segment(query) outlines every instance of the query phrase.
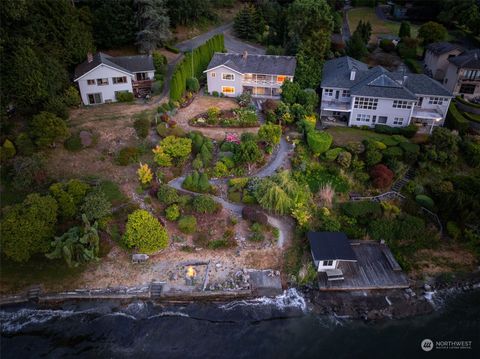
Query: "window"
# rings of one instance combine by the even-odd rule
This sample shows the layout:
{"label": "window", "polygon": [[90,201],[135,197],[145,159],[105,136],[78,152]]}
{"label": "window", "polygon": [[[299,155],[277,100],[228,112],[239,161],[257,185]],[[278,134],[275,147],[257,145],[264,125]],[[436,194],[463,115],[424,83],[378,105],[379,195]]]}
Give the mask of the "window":
{"label": "window", "polygon": [[354,104],[354,108],[364,109],[375,110],[377,109],[378,99],[362,97],[356,97],[355,100]]}
{"label": "window", "polygon": [[235,89],[234,87],[226,86],[222,86],[222,93],[227,94],[235,94]]}
{"label": "window", "polygon": [[333,89],[324,89],[324,92],[325,96],[333,96]]}
{"label": "window", "polygon": [[378,119],[378,123],[381,124],[386,124],[388,119],[388,117],[386,116],[379,116]]}
{"label": "window", "polygon": [[471,80],[480,79],[480,70],[466,70],[464,74],[463,79],[467,80]]}
{"label": "window", "polygon": [[350,90],[343,90],[342,93],[342,97],[346,98],[350,97]]}
{"label": "window", "polygon": [[216,77],[216,73],[215,72],[211,72],[211,77],[214,78]]}
{"label": "window", "polygon": [[395,125],[403,125],[403,121],[404,119],[399,117],[395,117],[393,123]]}
{"label": "window", "polygon": [[393,108],[411,109],[411,103],[409,101],[395,100],[393,102]]}
{"label": "window", "polygon": [[127,77],[125,76],[121,77],[113,77],[112,80],[113,84],[118,84],[127,83]]}
{"label": "window", "polygon": [[91,94],[87,94],[88,98],[89,104],[97,104],[102,103],[102,98],[101,93],[95,93]]}
{"label": "window", "polygon": [[136,79],[137,81],[141,81],[148,80],[148,74],[144,72],[139,72],[141,73],[136,73]]}
{"label": "window", "polygon": [[222,80],[234,81],[235,79],[235,75],[233,74],[226,73],[222,73]]}
{"label": "window", "polygon": [[473,94],[475,91],[476,85],[472,84],[465,84],[461,85],[459,92],[465,94]]}
{"label": "window", "polygon": [[285,80],[286,76],[282,75],[278,75],[277,78],[277,83],[283,83]]}
{"label": "window", "polygon": [[95,80],[91,79],[89,79],[88,81],[87,79],[87,84],[90,85],[95,85]]}
{"label": "window", "polygon": [[420,106],[421,108],[423,101],[423,97],[418,97],[417,99],[416,106]]}
{"label": "window", "polygon": [[97,85],[99,86],[108,85],[109,81],[108,83],[108,78],[105,78],[101,79],[97,79]]}
{"label": "window", "polygon": [[429,104],[442,105],[444,100],[445,100],[444,98],[440,97],[430,97],[429,100]]}
{"label": "window", "polygon": [[332,266],[333,264],[333,260],[324,260],[323,262],[323,266]]}
{"label": "window", "polygon": [[370,115],[366,114],[357,114],[356,121],[363,122],[370,122]]}

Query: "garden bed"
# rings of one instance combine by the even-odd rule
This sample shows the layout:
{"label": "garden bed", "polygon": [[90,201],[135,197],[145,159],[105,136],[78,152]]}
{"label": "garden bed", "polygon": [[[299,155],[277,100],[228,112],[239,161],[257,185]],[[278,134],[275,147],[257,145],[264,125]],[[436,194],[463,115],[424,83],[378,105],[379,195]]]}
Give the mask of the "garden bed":
{"label": "garden bed", "polygon": [[239,108],[235,109],[221,110],[215,107],[212,107],[206,112],[197,115],[188,121],[189,125],[196,127],[203,127],[216,128],[220,127],[241,128],[255,128],[260,126],[257,115],[254,110],[246,108]]}

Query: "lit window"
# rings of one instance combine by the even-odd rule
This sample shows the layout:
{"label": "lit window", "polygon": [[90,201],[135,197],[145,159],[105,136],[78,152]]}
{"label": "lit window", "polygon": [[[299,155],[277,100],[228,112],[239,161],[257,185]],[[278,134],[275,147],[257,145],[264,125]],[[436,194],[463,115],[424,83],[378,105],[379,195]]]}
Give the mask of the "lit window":
{"label": "lit window", "polygon": [[91,80],[87,80],[87,84],[90,85],[95,85],[95,80],[89,79]]}
{"label": "lit window", "polygon": [[108,83],[108,78],[105,78],[101,79],[97,79],[97,85],[99,86],[108,85],[109,81]]}
{"label": "lit window", "polygon": [[395,100],[393,102],[393,108],[411,109],[411,103],[409,101]]}
{"label": "lit window", "polygon": [[363,122],[370,122],[370,115],[366,114],[357,114],[356,121]]}
{"label": "lit window", "polygon": [[127,83],[127,77],[125,76],[121,77],[113,77],[112,80],[113,84],[118,84]]}
{"label": "lit window", "polygon": [[282,75],[278,75],[277,78],[277,83],[283,83],[285,80],[286,76]]}
{"label": "lit window", "polygon": [[404,119],[399,117],[395,117],[393,123],[395,125],[403,125],[403,121]]}
{"label": "lit window", "polygon": [[234,87],[226,86],[222,86],[222,93],[227,94],[233,94],[235,93],[235,89]]}
{"label": "lit window", "polygon": [[379,100],[375,98],[357,97],[356,96],[354,104],[354,108],[364,109],[375,110],[377,109],[378,101]]}
{"label": "lit window", "polygon": [[226,73],[222,73],[222,78],[223,80],[234,81],[235,79],[235,75],[233,74]]}

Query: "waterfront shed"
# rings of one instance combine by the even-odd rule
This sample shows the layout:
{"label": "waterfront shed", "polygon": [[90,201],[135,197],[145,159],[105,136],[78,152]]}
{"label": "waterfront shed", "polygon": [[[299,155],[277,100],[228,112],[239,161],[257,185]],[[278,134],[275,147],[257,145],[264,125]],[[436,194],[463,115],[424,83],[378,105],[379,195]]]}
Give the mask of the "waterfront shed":
{"label": "waterfront shed", "polygon": [[307,235],[310,245],[312,257],[316,268],[318,272],[332,271],[338,267],[339,263],[343,261],[348,262],[357,262],[357,258],[345,233],[339,232],[308,232]]}

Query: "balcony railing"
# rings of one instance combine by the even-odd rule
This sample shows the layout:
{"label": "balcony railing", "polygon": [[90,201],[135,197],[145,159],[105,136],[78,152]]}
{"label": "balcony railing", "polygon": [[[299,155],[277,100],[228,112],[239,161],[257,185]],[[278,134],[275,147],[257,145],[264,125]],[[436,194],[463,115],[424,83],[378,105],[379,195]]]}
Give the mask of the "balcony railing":
{"label": "balcony railing", "polygon": [[133,87],[142,88],[147,87],[151,87],[154,81],[150,79],[145,79],[147,80],[133,80],[132,83]]}
{"label": "balcony railing", "polygon": [[281,87],[283,83],[274,81],[260,80],[245,80],[245,78],[242,82],[243,86],[244,85],[267,87]]}
{"label": "balcony railing", "polygon": [[322,101],[321,104],[321,109],[324,110],[331,111],[329,110],[338,111],[350,111],[351,109],[351,104],[350,102],[340,101]]}
{"label": "balcony railing", "polygon": [[423,119],[427,119],[436,120],[443,119],[444,116],[442,111],[440,108],[436,109],[426,109],[416,106],[415,105],[412,115],[412,117]]}

